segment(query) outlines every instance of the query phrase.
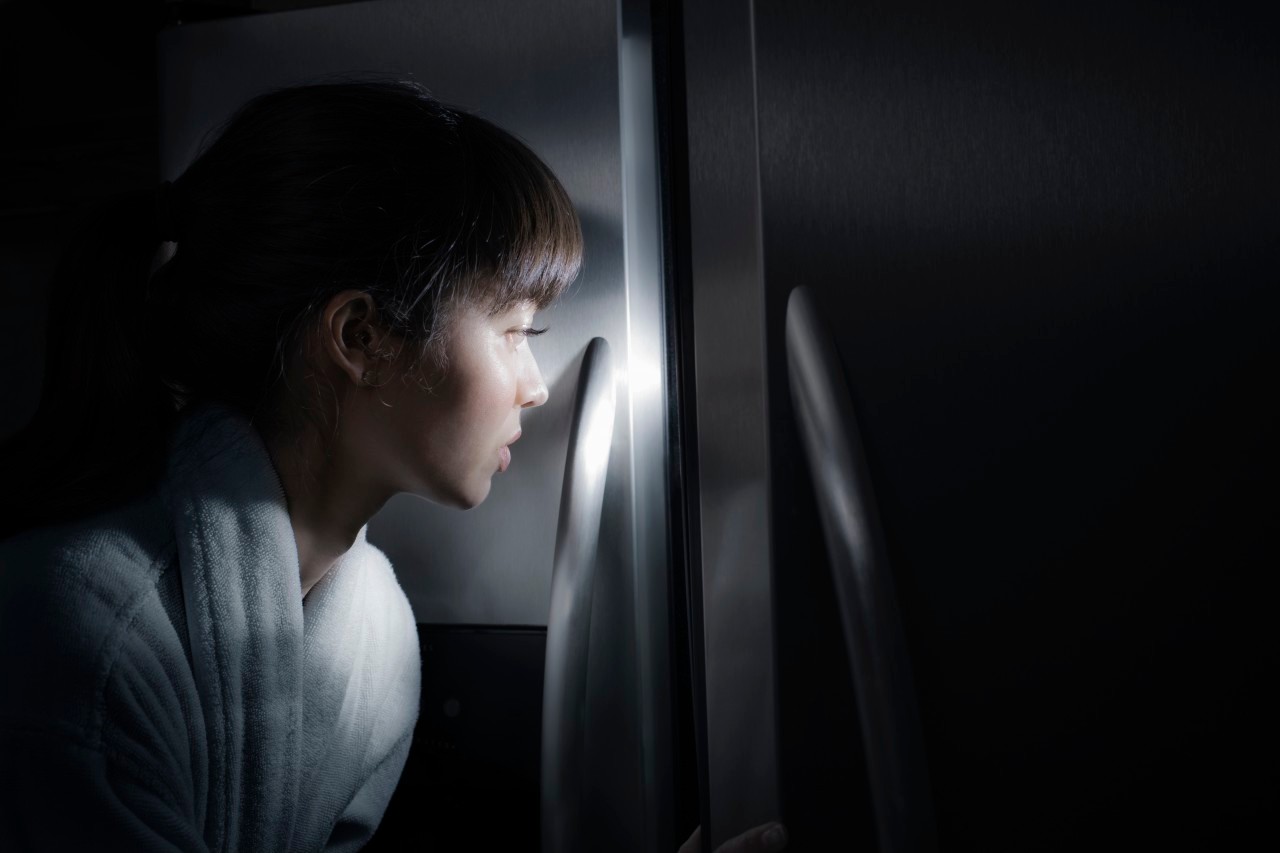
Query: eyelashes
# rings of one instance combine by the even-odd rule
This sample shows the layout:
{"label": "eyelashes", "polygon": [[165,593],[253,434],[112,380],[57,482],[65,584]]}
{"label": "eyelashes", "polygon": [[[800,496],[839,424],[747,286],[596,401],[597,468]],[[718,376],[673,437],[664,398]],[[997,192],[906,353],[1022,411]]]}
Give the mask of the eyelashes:
{"label": "eyelashes", "polygon": [[509,339],[513,336],[512,344],[517,348],[522,345],[529,338],[538,336],[547,332],[549,328],[520,328],[514,329],[508,332]]}

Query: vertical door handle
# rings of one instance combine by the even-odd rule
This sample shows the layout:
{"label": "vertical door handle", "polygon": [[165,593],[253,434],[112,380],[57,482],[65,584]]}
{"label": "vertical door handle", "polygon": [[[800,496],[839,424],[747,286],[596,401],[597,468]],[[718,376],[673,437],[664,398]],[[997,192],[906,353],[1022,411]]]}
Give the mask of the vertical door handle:
{"label": "vertical door handle", "polygon": [[582,849],[581,827],[584,816],[585,783],[584,740],[588,653],[592,596],[604,490],[615,417],[616,395],[611,354],[607,341],[598,337],[591,340],[584,355],[574,406],[563,484],[555,550],[544,671],[540,790],[543,853],[573,853]]}
{"label": "vertical door handle", "polygon": [[858,427],[834,342],[809,289],[801,287],[789,294],[786,321],[786,343],[791,391],[799,431],[815,488],[856,694],[881,853],[933,850],[937,845],[919,720],[908,657]]}

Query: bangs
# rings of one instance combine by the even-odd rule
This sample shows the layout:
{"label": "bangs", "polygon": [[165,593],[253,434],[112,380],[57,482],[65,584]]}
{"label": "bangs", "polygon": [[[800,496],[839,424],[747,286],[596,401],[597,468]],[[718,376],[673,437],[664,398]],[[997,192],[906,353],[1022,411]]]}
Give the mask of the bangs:
{"label": "bangs", "polygon": [[567,192],[547,166],[522,142],[489,122],[468,114],[461,114],[458,130],[467,159],[465,229],[460,236],[465,260],[466,294],[458,294],[496,314],[527,301],[542,311],[554,302],[577,277],[582,263],[583,241],[579,220]]}

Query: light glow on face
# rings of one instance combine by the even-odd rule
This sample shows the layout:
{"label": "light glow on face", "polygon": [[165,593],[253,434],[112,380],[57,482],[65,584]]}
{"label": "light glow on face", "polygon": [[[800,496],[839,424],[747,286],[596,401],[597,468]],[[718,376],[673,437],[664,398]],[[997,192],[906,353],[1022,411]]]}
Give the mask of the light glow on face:
{"label": "light glow on face", "polygon": [[[475,309],[460,309],[447,348],[447,370],[428,392],[415,386],[410,393],[400,394],[390,413],[395,458],[402,469],[400,489],[448,506],[471,508],[486,499],[493,475],[499,471],[500,451],[520,429],[522,410],[544,404],[549,393],[530,346],[535,306],[524,303],[494,317]],[[518,452],[512,448],[513,466]]]}

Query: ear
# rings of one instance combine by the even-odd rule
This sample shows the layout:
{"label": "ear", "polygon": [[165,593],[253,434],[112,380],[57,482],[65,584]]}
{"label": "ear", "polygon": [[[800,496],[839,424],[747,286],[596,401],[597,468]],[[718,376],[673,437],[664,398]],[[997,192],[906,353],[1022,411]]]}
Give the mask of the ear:
{"label": "ear", "polygon": [[378,354],[382,346],[385,333],[379,324],[376,303],[367,292],[356,290],[345,290],[331,297],[323,311],[320,331],[322,350],[335,367],[345,375],[356,386],[368,385],[377,379],[370,374],[376,373],[380,360]]}

